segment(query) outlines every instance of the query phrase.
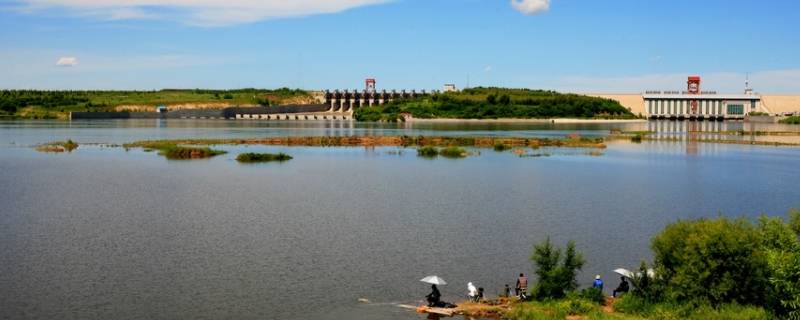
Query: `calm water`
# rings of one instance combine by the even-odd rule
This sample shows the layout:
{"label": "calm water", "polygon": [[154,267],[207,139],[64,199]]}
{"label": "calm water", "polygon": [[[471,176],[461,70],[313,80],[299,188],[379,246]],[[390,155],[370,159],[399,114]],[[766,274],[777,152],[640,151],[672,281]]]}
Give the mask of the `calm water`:
{"label": "calm water", "polygon": [[[417,280],[435,273],[452,283],[442,288],[446,300],[459,300],[470,280],[494,295],[520,272],[529,273],[531,244],[549,237],[560,245],[573,238],[589,262],[579,280],[586,285],[597,272],[606,276],[609,288],[616,285],[611,269],[634,266],[650,256],[649,239],[668,223],[679,219],[716,216],[720,213],[753,217],[761,213],[783,215],[790,207],[799,207],[800,149],[678,142],[612,142],[602,156],[586,156],[581,150],[546,150],[552,157],[524,158],[483,149],[480,155],[459,160],[418,158],[413,149],[361,148],[222,147],[231,153],[213,159],[184,162],[167,161],[153,153],[85,144],[71,154],[45,154],[34,151],[31,145],[70,138],[81,143],[120,143],[143,139],[249,137],[296,135],[464,135],[561,136],[574,132],[603,137],[612,126],[629,130],[657,130],[662,134],[687,135],[686,131],[715,131],[751,129],[747,124],[658,122],[610,125],[455,125],[385,125],[338,122],[131,121],[70,122],[30,121],[0,123],[0,318],[163,319],[416,319],[420,317],[396,304],[416,304],[429,289]],[[287,152],[296,158],[283,164],[240,165],[232,159],[241,151]],[[757,130],[798,131],[797,127],[759,125]],[[359,297],[373,301],[369,304],[358,304]]]}

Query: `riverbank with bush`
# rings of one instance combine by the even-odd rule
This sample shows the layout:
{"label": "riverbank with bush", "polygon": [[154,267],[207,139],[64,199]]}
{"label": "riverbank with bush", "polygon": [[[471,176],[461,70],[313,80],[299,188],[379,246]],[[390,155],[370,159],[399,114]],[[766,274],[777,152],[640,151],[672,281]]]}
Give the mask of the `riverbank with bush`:
{"label": "riverbank with bush", "polygon": [[[762,216],[755,222],[741,218],[719,218],[679,221],[669,225],[650,242],[655,257],[652,262],[642,262],[629,279],[631,290],[618,298],[604,297],[599,290],[591,288],[580,289],[575,277],[587,262],[570,241],[564,249],[553,246],[549,239],[534,246],[531,258],[535,271],[535,281],[530,292],[531,301],[514,301],[505,309],[487,303],[485,310],[499,310],[504,318],[514,320],[537,319],[777,319],[800,319],[800,210],[791,210],[786,218]],[[470,310],[478,316],[482,309],[471,304]]]}
{"label": "riverbank with bush", "polygon": [[800,124],[800,116],[791,116],[789,117],[788,117],[779,121],[779,123],[786,124],[791,124],[796,125]]}
{"label": "riverbank with bush", "polygon": [[398,121],[404,113],[416,119],[540,119],[563,118],[592,119],[632,119],[636,118],[631,112],[614,100],[550,91],[522,89],[494,88],[473,88],[455,92],[450,92],[394,101],[384,105],[355,109],[354,118],[360,121]]}

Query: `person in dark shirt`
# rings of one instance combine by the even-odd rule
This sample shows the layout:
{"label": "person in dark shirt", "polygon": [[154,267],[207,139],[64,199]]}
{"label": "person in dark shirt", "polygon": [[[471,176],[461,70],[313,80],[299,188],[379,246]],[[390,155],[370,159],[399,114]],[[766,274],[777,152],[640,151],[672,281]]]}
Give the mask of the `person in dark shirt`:
{"label": "person in dark shirt", "polygon": [[625,277],[621,277],[621,281],[618,287],[613,291],[612,296],[612,297],[616,297],[617,292],[618,293],[626,293],[630,290],[629,285]]}
{"label": "person in dark shirt", "polygon": [[436,285],[435,284],[431,286],[432,292],[426,296],[428,302],[428,306],[433,307],[439,304],[441,296],[441,294],[438,289]]}

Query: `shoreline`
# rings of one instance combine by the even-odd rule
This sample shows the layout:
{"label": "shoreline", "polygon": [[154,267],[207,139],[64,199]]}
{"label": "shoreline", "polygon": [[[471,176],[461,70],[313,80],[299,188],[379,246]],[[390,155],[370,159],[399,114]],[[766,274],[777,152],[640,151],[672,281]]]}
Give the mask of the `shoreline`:
{"label": "shoreline", "polygon": [[566,118],[540,119],[510,118],[486,119],[469,119],[447,118],[434,118],[430,119],[410,118],[405,121],[411,123],[417,122],[422,123],[520,123],[545,124],[549,123],[556,124],[570,124],[593,123],[645,123],[649,120],[643,119],[588,119]]}

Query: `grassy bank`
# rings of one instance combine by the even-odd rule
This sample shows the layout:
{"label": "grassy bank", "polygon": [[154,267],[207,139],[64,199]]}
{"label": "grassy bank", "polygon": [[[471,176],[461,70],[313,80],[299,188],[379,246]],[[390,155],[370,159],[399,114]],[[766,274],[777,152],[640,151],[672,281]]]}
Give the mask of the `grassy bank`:
{"label": "grassy bank", "polygon": [[456,119],[504,119],[567,118],[590,119],[632,119],[636,117],[628,110],[615,101],[607,99],[571,94],[564,94],[552,91],[499,88],[472,88],[457,92],[451,92],[416,98],[399,100],[380,106],[356,109],[354,116],[358,121],[397,121],[403,113],[411,114],[414,118],[431,119],[439,118]]}
{"label": "grassy bank", "polygon": [[273,154],[265,153],[244,153],[237,156],[236,160],[243,163],[249,163],[272,162],[282,162],[290,160],[294,158],[284,153]]}
{"label": "grassy bank", "polygon": [[495,300],[458,310],[467,315],[480,315],[484,312],[496,310],[505,319],[517,320],[538,319],[731,319],[735,320],[800,319],[800,210],[792,210],[784,217],[762,216],[755,221],[742,218],[734,219],[721,216],[712,219],[682,220],[669,225],[652,238],[653,262],[644,262],[627,278],[631,289],[618,298],[604,297],[598,289],[579,287],[576,276],[587,263],[572,241],[564,249],[556,247],[548,240],[535,244],[530,258],[533,263],[535,279],[528,294],[532,301],[520,301],[515,298],[498,308]]}
{"label": "grassy bank", "polygon": [[255,89],[220,90],[190,89],[167,89],[156,91],[50,91],[28,90],[0,90],[0,116],[33,119],[67,119],[69,112],[87,112],[116,111],[117,106],[131,106],[152,107],[152,111],[159,105],[207,104],[220,105],[274,105],[307,101],[311,98],[307,91],[283,88],[275,90]]}
{"label": "grassy bank", "polygon": [[163,144],[178,145],[270,145],[293,146],[345,147],[352,146],[370,146],[422,147],[426,146],[437,147],[464,147],[493,148],[496,144],[501,144],[514,147],[530,147],[534,148],[545,147],[605,148],[604,140],[600,138],[587,138],[574,135],[561,139],[507,137],[452,137],[430,136],[355,136],[335,137],[329,136],[307,137],[277,137],[254,139],[198,139],[139,141],[124,145],[128,148],[149,148]]}

